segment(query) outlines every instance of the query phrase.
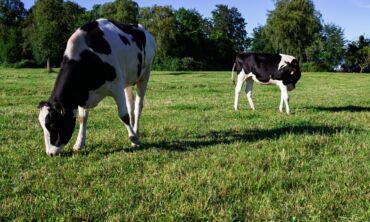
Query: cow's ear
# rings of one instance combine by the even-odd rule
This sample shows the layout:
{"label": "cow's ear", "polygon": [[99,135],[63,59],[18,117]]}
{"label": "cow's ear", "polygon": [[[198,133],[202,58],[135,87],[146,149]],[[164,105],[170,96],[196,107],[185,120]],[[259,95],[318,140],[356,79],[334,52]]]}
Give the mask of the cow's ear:
{"label": "cow's ear", "polygon": [[45,106],[50,106],[48,102],[44,101],[40,101],[37,107],[40,109]]}
{"label": "cow's ear", "polygon": [[63,106],[59,103],[55,103],[54,105],[53,103],[53,109],[54,109],[60,114],[63,116],[65,115],[65,110]]}

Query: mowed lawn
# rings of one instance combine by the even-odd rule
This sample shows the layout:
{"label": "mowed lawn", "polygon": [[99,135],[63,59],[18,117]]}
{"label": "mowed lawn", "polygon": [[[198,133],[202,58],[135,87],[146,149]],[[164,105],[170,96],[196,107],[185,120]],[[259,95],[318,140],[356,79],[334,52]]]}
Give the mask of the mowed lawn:
{"label": "mowed lawn", "polygon": [[240,109],[237,113],[233,109],[234,89],[228,72],[152,72],[141,122],[141,148],[131,148],[126,131],[119,119],[113,99],[107,98],[90,113],[87,134],[87,144],[79,154],[73,155],[72,148],[77,133],[59,156],[52,158],[46,155],[42,131],[38,122],[38,102],[47,99],[53,86],[56,74],[46,74],[43,69],[0,69],[0,221],[15,219],[20,221],[25,220],[156,221],[252,221],[272,220],[279,221],[368,221],[370,217],[370,74],[303,73],[296,90],[289,93],[292,114],[279,113],[280,92],[276,86],[262,86],[255,84],[253,94],[256,112],[249,109],[244,91],[240,99]]}

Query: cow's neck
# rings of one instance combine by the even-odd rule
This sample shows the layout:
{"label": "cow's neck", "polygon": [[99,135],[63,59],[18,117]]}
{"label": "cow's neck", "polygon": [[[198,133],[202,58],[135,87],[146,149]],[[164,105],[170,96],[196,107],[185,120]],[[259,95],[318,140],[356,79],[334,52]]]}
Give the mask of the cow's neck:
{"label": "cow's neck", "polygon": [[70,72],[63,72],[63,68],[62,68],[56,80],[54,88],[49,100],[52,102],[60,103],[64,108],[73,110],[77,109],[78,106],[82,106],[85,101],[83,101],[83,96],[89,93],[88,91],[82,87],[83,83],[79,81],[81,81],[77,76]]}

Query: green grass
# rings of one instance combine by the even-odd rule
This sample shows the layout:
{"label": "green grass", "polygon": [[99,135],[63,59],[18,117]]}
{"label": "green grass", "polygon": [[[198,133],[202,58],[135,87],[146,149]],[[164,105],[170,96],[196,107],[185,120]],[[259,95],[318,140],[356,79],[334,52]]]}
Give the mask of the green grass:
{"label": "green grass", "polygon": [[254,100],[257,110],[253,112],[248,107],[245,95],[240,96],[240,112],[233,112],[233,89],[228,72],[154,72],[150,81],[141,122],[141,147],[134,149],[130,147],[126,131],[119,120],[113,99],[107,98],[90,113],[87,134],[87,144],[79,154],[72,156],[72,148],[77,131],[60,156],[52,158],[47,156],[44,148],[42,131],[37,121],[39,101],[47,99],[53,86],[55,74],[49,75],[39,69],[0,69],[0,220],[56,220],[171,221],[175,220],[188,221],[259,221],[264,220],[287,221],[369,221],[370,214],[370,75],[352,74],[304,73],[296,89],[290,93],[290,104],[292,115],[281,114],[278,110],[280,94],[276,86],[254,86]]}

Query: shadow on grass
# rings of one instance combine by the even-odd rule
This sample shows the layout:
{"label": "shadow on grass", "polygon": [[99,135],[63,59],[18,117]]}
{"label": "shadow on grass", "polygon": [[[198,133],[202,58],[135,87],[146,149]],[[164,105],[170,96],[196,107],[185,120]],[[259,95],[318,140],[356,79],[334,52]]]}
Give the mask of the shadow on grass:
{"label": "shadow on grass", "polygon": [[200,71],[199,72],[189,71],[174,71],[172,72],[167,72],[159,74],[161,75],[170,75],[174,76],[185,75],[201,75],[208,74]]}
{"label": "shadow on grass", "polygon": [[177,140],[165,140],[153,143],[146,143],[137,148],[115,148],[102,153],[103,154],[110,154],[121,151],[126,152],[135,152],[153,148],[156,149],[181,152],[186,151],[190,151],[196,149],[201,149],[220,144],[231,144],[237,142],[254,142],[262,140],[275,140],[286,135],[292,134],[293,135],[333,135],[339,133],[357,131],[357,129],[346,127],[313,126],[310,125],[304,125],[300,126],[287,126],[279,128],[263,130],[264,129],[237,131],[233,130],[217,131],[210,131],[206,134],[196,135],[194,137],[175,139]]}
{"label": "shadow on grass", "polygon": [[181,75],[186,75],[193,74],[195,73],[187,72],[183,72],[179,71],[181,72],[174,72],[166,73],[166,75],[172,75],[176,76]]}
{"label": "shadow on grass", "polygon": [[349,105],[350,106],[345,106],[339,107],[341,106],[329,107],[307,107],[310,109],[314,109],[320,111],[337,112],[368,112],[370,111],[370,107],[355,106]]}

